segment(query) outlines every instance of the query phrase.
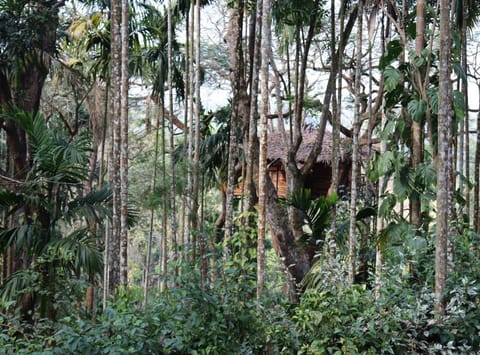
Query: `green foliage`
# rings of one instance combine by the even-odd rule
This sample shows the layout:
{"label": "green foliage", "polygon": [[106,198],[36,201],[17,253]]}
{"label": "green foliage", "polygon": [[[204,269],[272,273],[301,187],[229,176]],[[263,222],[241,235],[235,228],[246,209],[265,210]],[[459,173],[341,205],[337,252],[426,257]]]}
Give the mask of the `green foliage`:
{"label": "green foliage", "polygon": [[[441,319],[435,319],[434,312],[435,299],[431,290],[431,280],[423,284],[418,282],[418,279],[428,280],[425,274],[432,274],[431,268],[424,269],[417,263],[414,267],[414,271],[407,271],[401,266],[386,269],[379,297],[375,297],[373,291],[356,285],[352,286],[348,283],[346,271],[335,261],[327,260],[319,260],[309,275],[311,282],[307,284],[307,289],[298,308],[294,310],[292,317],[301,346],[300,354],[311,354],[326,353],[330,354],[357,353],[368,354],[391,353],[473,353],[479,350],[478,330],[480,326],[480,311],[478,305],[479,294],[478,249],[464,250],[472,236],[462,236],[457,244],[458,255],[461,261],[449,281],[450,289],[447,296],[447,315]],[[414,258],[423,263],[431,263],[431,249],[420,248],[419,255]],[[430,259],[421,261],[424,255]]]}
{"label": "green foliage", "polygon": [[150,353],[215,354],[262,353],[268,349],[279,351],[295,349],[295,337],[286,311],[282,304],[276,304],[274,309],[266,309],[256,303],[254,296],[254,286],[241,277],[245,270],[236,263],[236,267],[227,266],[223,278],[205,288],[197,287],[200,283],[200,274],[191,271],[179,280],[181,285],[155,297],[145,310],[140,307],[140,300],[127,293],[123,295],[113,304],[104,311],[95,322],[68,317],[64,319],[55,334],[55,345],[50,350],[55,354],[76,354],[80,353],[111,354],[143,354]]}
{"label": "green foliage", "polygon": [[[188,270],[177,281],[180,286],[153,297],[145,310],[141,305],[140,293],[133,289],[124,292],[92,321],[68,316],[56,324],[38,320],[34,329],[13,318],[0,313],[0,345],[5,353],[72,354],[162,354],[260,354],[264,353],[333,354],[475,353],[480,350],[478,331],[480,327],[480,311],[477,303],[480,296],[479,247],[478,236],[467,232],[456,240],[457,262],[449,280],[446,316],[437,320],[434,315],[435,298],[431,290],[432,281],[425,276],[433,271],[421,265],[431,265],[432,250],[428,246],[420,249],[413,259],[399,259],[395,267],[386,267],[378,297],[370,290],[358,285],[350,286],[344,263],[327,258],[318,260],[308,276],[310,282],[303,284],[306,289],[299,305],[290,305],[268,295],[257,304],[254,294],[255,286],[244,275],[252,273],[251,265],[243,265],[239,258],[228,260],[221,278],[201,288],[199,272]],[[403,263],[413,262],[413,269],[406,270]],[[401,227],[397,234],[411,233]],[[13,307],[11,302],[4,307]]]}
{"label": "green foliage", "polygon": [[15,226],[0,228],[0,247],[3,252],[9,247],[13,247],[26,258],[30,260],[28,267],[13,274],[3,283],[0,290],[2,302],[6,302],[24,294],[31,293],[33,298],[40,306],[40,316],[44,316],[46,307],[52,309],[57,299],[66,298],[65,292],[58,293],[66,280],[85,273],[91,278],[102,270],[102,257],[97,237],[90,228],[90,223],[98,223],[108,217],[110,210],[111,190],[104,188],[82,195],[82,187],[87,175],[88,157],[90,150],[90,140],[87,135],[81,134],[69,141],[49,130],[42,116],[33,117],[18,110],[15,116],[16,121],[25,129],[30,146],[32,162],[25,181],[19,184],[16,192],[0,190],[0,194],[3,198],[0,208],[7,215],[18,216]]}
{"label": "green foliage", "polygon": [[396,89],[400,82],[401,74],[399,70],[391,66],[388,67],[384,69],[384,83],[386,92],[389,93]]}
{"label": "green foliage", "polygon": [[315,199],[311,199],[311,190],[307,189],[300,189],[293,192],[287,199],[287,203],[301,211],[304,215],[304,221],[305,223],[303,227],[304,234],[302,241],[311,245],[318,245],[325,242],[326,230],[330,226],[332,210],[338,200],[338,196],[335,193],[328,197],[320,196]]}
{"label": "green foliage", "polygon": [[408,110],[413,120],[417,122],[421,122],[424,116],[427,109],[427,103],[425,100],[421,99],[417,99],[413,98],[408,104]]}
{"label": "green foliage", "polygon": [[36,1],[32,3],[26,0],[0,0],[0,70],[4,75],[8,70],[12,73],[26,63],[36,63],[41,65],[42,61],[37,50],[53,52],[53,48],[45,48],[45,35],[54,33],[57,20],[58,7],[55,1],[51,0]]}
{"label": "green foliage", "polygon": [[404,49],[402,44],[400,40],[393,40],[389,42],[388,42],[384,53],[381,57],[380,60],[379,65],[382,70],[395,61],[403,51]]}

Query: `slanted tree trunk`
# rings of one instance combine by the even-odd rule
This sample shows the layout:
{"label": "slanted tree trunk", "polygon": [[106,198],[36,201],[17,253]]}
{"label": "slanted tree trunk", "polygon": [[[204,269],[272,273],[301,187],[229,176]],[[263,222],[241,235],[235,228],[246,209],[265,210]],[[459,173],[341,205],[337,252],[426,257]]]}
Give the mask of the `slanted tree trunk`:
{"label": "slanted tree trunk", "polygon": [[[155,208],[152,203],[150,207],[150,211],[149,230],[147,244],[147,252],[146,257],[144,275],[143,302],[144,308],[148,301],[148,292],[150,276],[151,254],[153,239],[154,220],[155,212]],[[153,169],[151,184],[151,193],[154,194],[157,184],[158,154],[159,152],[159,140],[160,118],[160,114],[155,109],[155,115],[156,119],[155,124],[154,154]]]}
{"label": "slanted tree trunk", "polygon": [[436,300],[435,311],[437,315],[445,315],[445,297],[447,274],[447,249],[449,234],[449,215],[450,173],[452,161],[450,146],[452,138],[451,126],[452,120],[452,110],[451,106],[452,92],[450,77],[451,45],[450,7],[451,3],[449,0],[440,0],[440,19],[439,90],[438,129],[438,152],[436,164],[437,174],[437,207],[435,257],[435,294]]}

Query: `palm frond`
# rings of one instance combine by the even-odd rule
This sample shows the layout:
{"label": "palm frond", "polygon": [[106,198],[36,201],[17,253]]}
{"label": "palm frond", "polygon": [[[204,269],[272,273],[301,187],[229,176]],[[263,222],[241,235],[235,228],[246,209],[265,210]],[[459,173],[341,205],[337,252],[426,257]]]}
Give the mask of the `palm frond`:
{"label": "palm frond", "polygon": [[14,246],[17,251],[26,251],[30,256],[37,253],[43,248],[43,243],[48,242],[48,237],[46,237],[44,231],[36,224],[21,224],[21,225],[11,228],[0,230],[0,247],[2,251],[11,246]]}
{"label": "palm frond", "polygon": [[69,223],[84,218],[90,223],[91,222],[99,223],[107,217],[111,216],[111,209],[109,206],[112,200],[112,188],[105,186],[97,190],[93,190],[86,195],[76,198],[67,205],[66,213],[61,217]]}
{"label": "palm frond", "polygon": [[304,228],[304,235],[301,239],[305,242],[315,245],[325,240],[325,235],[326,231],[330,225],[331,219],[331,215],[333,207],[338,200],[338,197],[334,194],[328,197],[320,196],[312,201],[311,196],[311,191],[308,189],[297,189],[287,199],[287,204],[288,204],[296,208],[303,213],[305,222]]}
{"label": "palm frond", "polygon": [[12,274],[1,286],[0,291],[0,300],[1,304],[5,304],[10,301],[16,300],[18,296],[24,294],[29,293],[33,291],[38,288],[40,275],[38,272],[32,269],[22,269]]}
{"label": "palm frond", "polygon": [[68,235],[66,237],[54,240],[47,245],[48,254],[52,256],[64,266],[70,266],[73,271],[79,275],[83,270],[89,275],[93,275],[100,272],[103,267],[103,258],[97,242],[95,238],[91,236],[88,226],[84,228],[77,229]]}

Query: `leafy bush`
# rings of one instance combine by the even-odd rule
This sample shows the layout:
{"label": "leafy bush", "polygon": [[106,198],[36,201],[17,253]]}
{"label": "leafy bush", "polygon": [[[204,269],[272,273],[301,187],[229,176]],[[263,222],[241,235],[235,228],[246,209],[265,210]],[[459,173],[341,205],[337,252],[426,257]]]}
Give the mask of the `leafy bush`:
{"label": "leafy bush", "polygon": [[231,267],[226,269],[222,278],[205,288],[199,287],[201,276],[192,271],[186,274],[177,287],[157,296],[145,311],[141,308],[139,299],[126,294],[104,311],[95,322],[69,318],[63,319],[61,328],[55,333],[56,345],[53,353],[64,354],[126,354],[130,353],[139,354],[159,353],[174,354],[201,354],[262,353],[266,351],[284,352],[296,347],[295,335],[284,305],[278,304],[273,308],[264,308],[256,302],[248,275],[242,272],[240,268]]}
{"label": "leafy bush", "polygon": [[447,297],[447,314],[441,319],[436,318],[434,312],[435,299],[430,285],[421,286],[411,280],[411,276],[399,267],[390,269],[386,273],[380,296],[376,298],[373,290],[369,290],[359,285],[350,286],[336,264],[321,263],[313,269],[317,273],[308,277],[310,287],[302,297],[302,301],[292,317],[301,346],[300,353],[306,354],[329,353],[365,353],[369,354],[386,353],[470,353],[480,350],[480,312],[478,305],[480,291],[478,281],[466,277],[456,280],[451,280],[452,286]]}

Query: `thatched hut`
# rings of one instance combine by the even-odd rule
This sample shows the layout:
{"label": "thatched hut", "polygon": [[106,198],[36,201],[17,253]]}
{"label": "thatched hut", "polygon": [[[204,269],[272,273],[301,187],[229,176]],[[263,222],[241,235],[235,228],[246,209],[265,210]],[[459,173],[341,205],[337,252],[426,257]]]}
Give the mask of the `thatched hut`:
{"label": "thatched hut", "polygon": [[[332,134],[329,132],[325,132],[321,152],[318,156],[315,163],[309,173],[305,178],[305,188],[312,190],[312,198],[327,195],[331,184],[332,174],[332,167],[331,163],[332,155]],[[286,170],[287,155],[287,151],[284,147],[280,133],[274,133],[268,135],[267,158],[269,175],[275,187],[280,198],[285,198],[287,194]],[[296,154],[297,164],[300,168],[306,160],[315,143],[316,135],[316,130],[304,130],[302,142]],[[339,186],[349,187],[349,181],[351,169],[351,162],[349,154],[346,153],[345,140],[340,148],[339,177]],[[242,184],[240,183],[235,190],[235,195],[242,195]]]}

